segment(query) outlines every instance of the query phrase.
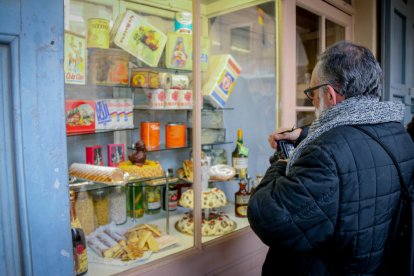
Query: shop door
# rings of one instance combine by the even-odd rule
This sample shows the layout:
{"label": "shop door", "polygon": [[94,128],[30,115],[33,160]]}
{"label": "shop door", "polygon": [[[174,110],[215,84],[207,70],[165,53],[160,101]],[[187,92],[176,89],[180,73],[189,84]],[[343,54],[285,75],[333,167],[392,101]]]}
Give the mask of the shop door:
{"label": "shop door", "polygon": [[68,194],[64,114],[63,69],[61,63],[63,56],[63,1],[45,0],[40,1],[20,0],[0,0],[0,275],[73,275],[72,248],[69,227],[69,201]]}
{"label": "shop door", "polygon": [[405,126],[410,120],[414,113],[414,2],[406,0],[384,0],[382,3],[382,33],[384,36],[382,40],[382,64],[384,71],[384,85],[385,89],[383,95],[385,100],[394,100],[403,102],[406,106],[404,121]]}

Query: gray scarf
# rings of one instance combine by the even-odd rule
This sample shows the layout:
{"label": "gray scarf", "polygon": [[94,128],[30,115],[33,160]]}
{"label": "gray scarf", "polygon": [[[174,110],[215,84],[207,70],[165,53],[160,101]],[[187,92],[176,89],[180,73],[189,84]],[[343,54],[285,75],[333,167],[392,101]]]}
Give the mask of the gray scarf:
{"label": "gray scarf", "polygon": [[320,117],[311,124],[308,135],[295,149],[288,163],[286,170],[287,175],[293,164],[299,157],[308,144],[316,139],[325,132],[338,126],[349,125],[355,125],[374,124],[397,121],[398,122],[402,121],[404,114],[404,104],[396,102],[380,102],[379,98],[373,97],[360,96],[347,99],[331,108],[321,112]]}

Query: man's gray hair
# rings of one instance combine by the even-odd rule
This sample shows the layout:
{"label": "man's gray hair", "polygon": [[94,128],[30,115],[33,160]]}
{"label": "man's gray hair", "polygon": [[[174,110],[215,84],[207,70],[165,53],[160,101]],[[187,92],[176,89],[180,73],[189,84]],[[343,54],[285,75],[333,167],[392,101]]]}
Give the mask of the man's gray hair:
{"label": "man's gray hair", "polygon": [[319,60],[316,66],[316,75],[320,83],[330,83],[336,91],[347,98],[358,96],[372,96],[379,97],[382,92],[382,71],[379,64],[370,50],[362,46],[357,45],[347,41],[340,41],[328,48],[319,56]]}

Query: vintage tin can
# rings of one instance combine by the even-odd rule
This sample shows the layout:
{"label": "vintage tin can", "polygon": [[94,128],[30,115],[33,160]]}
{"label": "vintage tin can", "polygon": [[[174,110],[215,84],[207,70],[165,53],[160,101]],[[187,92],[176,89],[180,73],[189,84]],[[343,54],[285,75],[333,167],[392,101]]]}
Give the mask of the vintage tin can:
{"label": "vintage tin can", "polygon": [[158,149],[160,145],[160,122],[141,122],[140,126],[141,130],[141,139],[144,143],[146,147],[147,150],[151,150]]}
{"label": "vintage tin can", "polygon": [[180,90],[174,89],[169,89],[165,90],[165,101],[164,108],[167,109],[177,109],[178,107],[178,102]]}
{"label": "vintage tin can", "polygon": [[172,75],[171,78],[171,89],[188,89],[189,87],[189,77],[186,75]]}
{"label": "vintage tin can", "polygon": [[175,15],[174,25],[175,27],[175,32],[182,33],[192,34],[192,13],[188,12],[177,12]]}
{"label": "vintage tin can", "polygon": [[183,123],[168,123],[165,127],[166,147],[169,148],[176,148],[185,147],[186,145],[186,125]]}
{"label": "vintage tin can", "polygon": [[179,91],[177,105],[179,109],[190,109],[192,108],[193,100],[193,95],[192,90],[177,90]]}
{"label": "vintage tin can", "polygon": [[163,109],[164,108],[165,98],[165,90],[163,89],[148,89],[146,92],[146,103],[148,108],[152,108],[154,109],[161,108]]}
{"label": "vintage tin can", "polygon": [[131,72],[131,87],[149,88],[153,88],[153,89],[161,87],[160,86],[159,73],[157,72],[144,69],[132,69]]}
{"label": "vintage tin can", "polygon": [[108,49],[109,47],[109,21],[105,19],[99,18],[92,18],[88,20],[87,43],[87,47],[90,48],[97,48]]}
{"label": "vintage tin can", "polygon": [[125,51],[118,49],[88,49],[88,79],[89,83],[93,84],[102,85],[116,85],[127,86],[129,83],[129,69],[128,71],[129,55]]}
{"label": "vintage tin can", "polygon": [[171,74],[167,73],[159,73],[159,75],[160,87],[166,89],[170,89],[171,87]]}
{"label": "vintage tin can", "polygon": [[144,213],[144,197],[142,184],[139,182],[135,183],[128,184],[127,189],[127,212],[128,216],[134,219],[143,217]]}

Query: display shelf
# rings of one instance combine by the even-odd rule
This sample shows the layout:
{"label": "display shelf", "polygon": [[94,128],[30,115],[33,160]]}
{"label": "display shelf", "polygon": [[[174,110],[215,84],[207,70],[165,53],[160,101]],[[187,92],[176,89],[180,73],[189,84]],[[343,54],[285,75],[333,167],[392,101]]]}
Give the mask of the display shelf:
{"label": "display shelf", "polygon": [[[147,153],[150,152],[168,151],[173,150],[192,149],[192,145],[188,145],[184,147],[170,148],[168,148],[164,145],[166,144],[161,144],[159,148],[155,149],[147,150]],[[231,144],[234,142],[230,141],[223,141],[225,142],[220,142],[212,143],[202,144],[202,146],[215,146],[220,145]],[[135,150],[135,148],[133,147],[128,147],[129,150]]]}
{"label": "display shelf", "polygon": [[[111,275],[125,271],[134,267],[148,263],[165,257],[170,255],[193,247],[194,241],[193,235],[184,234],[176,230],[174,226],[177,221],[189,210],[179,206],[176,211],[170,211],[170,218],[171,222],[169,229],[169,235],[178,238],[178,243],[152,254],[150,258],[141,262],[123,266],[106,265],[95,263],[89,263],[88,271],[88,275],[100,275],[102,276]],[[127,229],[137,224],[148,223],[155,224],[160,228],[162,232],[166,233],[167,227],[165,218],[166,212],[162,210],[159,214],[153,215],[145,215],[141,218],[134,220],[128,218],[128,222],[120,227],[122,229]],[[227,213],[232,220],[236,222],[237,227],[233,232],[250,226],[246,218],[239,218],[234,215],[234,204],[231,203],[221,209]],[[202,237],[202,242],[204,243],[227,236],[228,234],[221,236]]]}
{"label": "display shelf", "polygon": [[149,111],[186,111],[191,110],[193,109],[185,108],[177,108],[173,109],[161,108],[152,108],[145,105],[136,105],[138,106],[134,106],[134,110],[144,111],[142,110]]}
{"label": "display shelf", "polygon": [[135,127],[133,128],[129,128],[115,129],[111,129],[99,130],[92,132],[84,132],[66,133],[67,137],[73,136],[88,135],[92,135],[106,133],[116,132],[121,131],[134,130],[138,130],[139,128],[140,127]]}

